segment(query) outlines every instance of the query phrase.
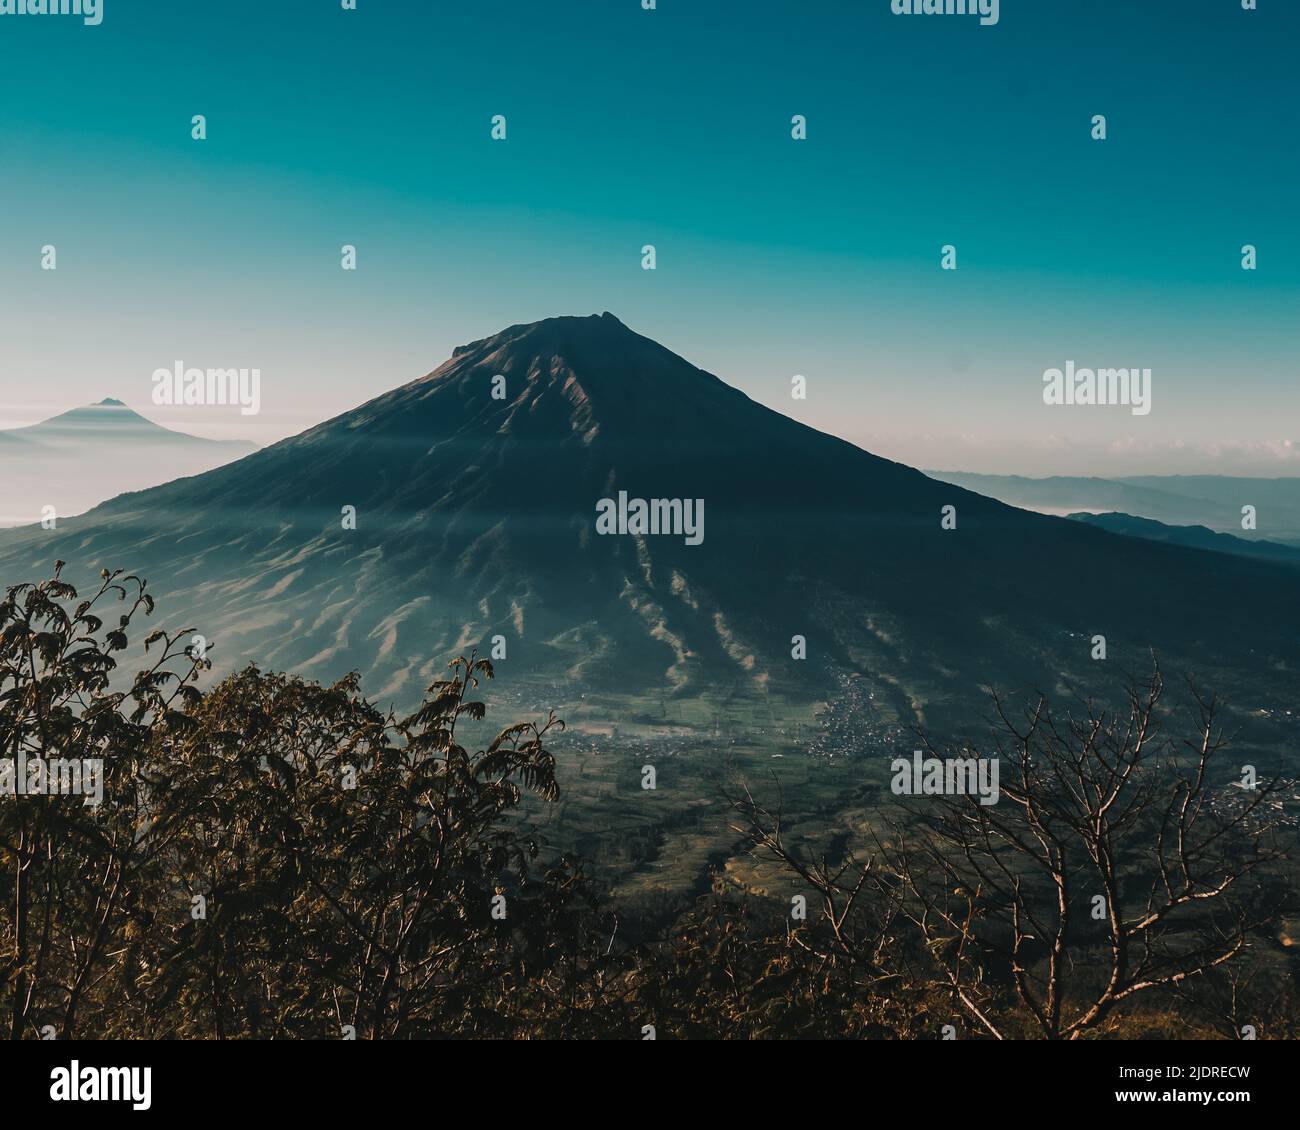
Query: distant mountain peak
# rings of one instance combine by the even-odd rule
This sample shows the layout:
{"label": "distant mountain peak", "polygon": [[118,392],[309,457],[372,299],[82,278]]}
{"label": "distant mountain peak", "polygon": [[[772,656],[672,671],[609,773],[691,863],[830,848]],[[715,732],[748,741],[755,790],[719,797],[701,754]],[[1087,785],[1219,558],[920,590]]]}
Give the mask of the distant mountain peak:
{"label": "distant mountain peak", "polygon": [[32,427],[42,429],[56,428],[60,426],[81,426],[97,428],[141,428],[166,430],[135,411],[122,401],[110,397],[97,402],[76,407],[52,417]]}
{"label": "distant mountain peak", "polygon": [[0,477],[7,487],[0,501],[0,526],[21,525],[40,519],[31,499],[55,506],[59,519],[84,511],[107,498],[148,488],[170,480],[200,474],[256,451],[256,445],[245,441],[207,439],[172,430],[145,417],[117,398],[107,397],[95,403],[86,403],[29,426],[0,430]]}
{"label": "distant mountain peak", "polygon": [[93,438],[117,442],[156,442],[208,447],[216,445],[246,453],[257,448],[255,444],[236,440],[211,440],[168,428],[142,415],[119,399],[107,397],[100,401],[75,407],[33,425],[0,431],[0,443],[17,440],[44,443],[71,441],[82,443]]}

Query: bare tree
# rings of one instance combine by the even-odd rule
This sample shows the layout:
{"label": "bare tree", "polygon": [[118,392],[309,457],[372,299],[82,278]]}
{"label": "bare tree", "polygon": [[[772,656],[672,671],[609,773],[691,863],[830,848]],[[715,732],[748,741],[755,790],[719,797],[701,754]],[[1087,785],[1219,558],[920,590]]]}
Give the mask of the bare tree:
{"label": "bare tree", "polygon": [[[874,862],[860,866],[852,855],[811,865],[784,846],[779,820],[751,801],[743,805],[752,842],[820,891],[826,917],[845,954],[876,969],[882,956],[856,942],[851,916],[860,910],[872,924],[901,917],[909,923],[930,987],[950,994],[978,1027],[997,1039],[1020,1035],[1070,1040],[1115,1024],[1119,1006],[1141,992],[1178,986],[1232,961],[1276,914],[1260,870],[1274,857],[1269,782],[1242,783],[1222,761],[1226,744],[1217,700],[1190,685],[1191,727],[1181,740],[1162,732],[1163,680],[1157,667],[1146,681],[1130,683],[1124,705],[1113,713],[1088,702],[1059,718],[1042,695],[1018,719],[1003,698],[994,696],[997,725],[990,748],[1000,767],[997,803],[970,792],[915,797],[874,841]],[[971,759],[970,752],[940,752],[924,734],[920,737],[927,757]]]}
{"label": "bare tree", "polygon": [[739,793],[726,799],[742,822],[731,827],[748,838],[752,852],[775,859],[815,895],[827,936],[790,931],[790,941],[828,964],[846,963],[875,986],[900,975],[891,963],[900,957],[896,945],[902,902],[899,890],[882,884],[875,855],[862,858],[850,849],[834,854],[790,843],[786,838],[778,783],[776,808],[770,808],[756,800],[748,786],[741,784]]}

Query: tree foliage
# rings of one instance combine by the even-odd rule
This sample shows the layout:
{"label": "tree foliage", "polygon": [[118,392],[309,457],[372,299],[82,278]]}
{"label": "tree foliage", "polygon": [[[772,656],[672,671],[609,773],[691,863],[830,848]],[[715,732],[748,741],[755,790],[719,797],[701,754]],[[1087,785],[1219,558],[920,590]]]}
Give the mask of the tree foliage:
{"label": "tree foliage", "polygon": [[479,690],[494,670],[475,654],[455,659],[409,717],[385,713],[364,698],[355,673],[328,687],[249,666],[202,691],[209,652],[192,630],[147,632],[130,671],[130,638],[155,608],[143,579],[107,571],[85,599],[63,579],[61,562],[47,581],[11,587],[0,604],[0,763],[68,782],[77,766],[100,766],[93,791],[0,796],[0,1020],[12,1038],[299,1038],[562,1037],[927,1038],[958,1022],[966,1035],[1067,1038],[1115,1032],[1144,1000],[1181,1001],[1195,982],[1206,1031],[1231,1035],[1245,1018],[1294,1027],[1295,997],[1271,991],[1241,956],[1277,914],[1264,880],[1271,863],[1269,785],[1224,807],[1210,785],[1225,746],[1214,699],[1194,693],[1196,713],[1186,738],[1161,736],[1159,672],[1115,715],[1091,709],[1058,720],[1042,700],[1020,721],[998,702],[1003,803],[983,807],[975,797],[930,797],[859,843],[817,849],[744,788],[733,802],[750,849],[777,860],[807,900],[807,916],[716,881],[710,894],[660,907],[614,905],[597,891],[580,861],[545,849],[529,825],[529,805],[555,802],[561,789],[549,741],[564,725],[553,715],[490,732]]}
{"label": "tree foliage", "polygon": [[[587,882],[567,858],[537,868],[538,843],[515,815],[525,791],[550,801],[559,793],[547,736],[563,725],[555,717],[508,726],[479,750],[462,744],[458,731],[486,714],[474,692],[494,672],[486,659],[458,657],[410,717],[385,716],[363,698],[355,674],[329,687],[249,667],[203,694],[193,685],[210,661],[182,642],[191,634],[154,631],[145,640],[154,659],[119,691],[118,662],[134,619],[153,610],[142,580],[104,573],[99,591],[85,601],[57,573],[43,584],[15,586],[0,607],[0,738],[9,756],[101,759],[105,765],[102,803],[88,806],[80,796],[27,796],[0,805],[0,941],[4,955],[0,973],[10,1035],[281,1037],[496,1035],[509,1031],[500,1001],[524,984],[543,1015],[548,992],[562,993],[596,920]],[[106,605],[122,609],[113,628],[105,632]]]}

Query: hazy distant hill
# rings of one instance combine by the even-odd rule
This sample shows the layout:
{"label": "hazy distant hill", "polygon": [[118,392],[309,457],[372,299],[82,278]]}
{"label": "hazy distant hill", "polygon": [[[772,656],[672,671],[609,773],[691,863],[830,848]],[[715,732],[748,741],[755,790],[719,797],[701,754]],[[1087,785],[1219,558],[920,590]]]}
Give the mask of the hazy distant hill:
{"label": "hazy distant hill", "polygon": [[[986,683],[1054,689],[1066,672],[1085,680],[1145,666],[1152,645],[1172,659],[1249,684],[1252,698],[1296,679],[1300,583],[1287,566],[1107,534],[1079,522],[1027,513],[875,456],[768,409],[607,315],[522,324],[460,348],[439,369],[301,434],[205,474],[114,500],[52,532],[25,529],[0,535],[0,581],[26,579],[63,557],[82,578],[104,566],[124,566],[148,576],[171,624],[194,624],[215,641],[218,668],[248,659],[325,678],[359,667],[372,693],[409,699],[455,652],[505,639],[510,686],[531,683],[538,704],[618,692],[658,697],[793,694],[832,700],[845,673],[866,674],[875,706],[902,719],[969,719]],[[705,541],[692,547],[676,536],[601,536],[595,529],[596,504],[623,489],[636,498],[705,499]],[[1109,638],[1108,664],[1088,659],[1093,634]],[[808,660],[791,658],[794,636],[807,639]],[[956,506],[957,529],[941,528],[941,510]],[[343,528],[344,507],[356,507],[356,529]],[[505,399],[491,396],[497,374],[505,376]]]}
{"label": "hazy distant hill", "polygon": [[0,432],[0,525],[13,526],[39,521],[44,506],[53,506],[60,517],[81,513],[100,502],[117,495],[210,470],[255,451],[257,445],[242,441],[216,441],[187,435],[157,425],[111,397],[96,404],[77,408],[32,426]]}
{"label": "hazy distant hill", "polygon": [[1300,565],[1300,547],[1264,540],[1249,540],[1229,534],[1215,532],[1204,526],[1172,526],[1153,520],[1120,513],[1099,514],[1082,512],[1070,514],[1070,518],[1119,534],[1167,542],[1202,549]]}
{"label": "hazy distant hill", "polygon": [[[1138,489],[1151,489],[1181,494],[1205,500],[1209,504],[1210,518],[1205,524],[1245,538],[1273,538],[1300,543],[1300,477],[1271,478],[1250,478],[1211,475],[1195,476],[1141,476],[1124,478],[1123,483]],[[1252,533],[1241,530],[1241,507],[1246,504],[1254,506],[1257,513],[1257,529]]]}
{"label": "hazy distant hill", "polygon": [[[1300,477],[1270,479],[1223,476],[1149,476],[1114,478],[1056,476],[1041,478],[942,471],[928,471],[932,477],[959,485],[1013,505],[1052,514],[1082,512],[1131,514],[1174,526],[1203,526],[1250,540],[1258,538],[1300,543]],[[1242,530],[1242,506],[1255,506],[1257,527],[1254,531]]]}

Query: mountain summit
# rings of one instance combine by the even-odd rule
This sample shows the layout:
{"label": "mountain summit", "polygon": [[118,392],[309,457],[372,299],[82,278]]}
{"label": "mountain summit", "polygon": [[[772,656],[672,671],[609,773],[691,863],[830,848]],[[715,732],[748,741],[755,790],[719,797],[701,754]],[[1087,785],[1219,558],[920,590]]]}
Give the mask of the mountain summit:
{"label": "mountain summit", "polygon": [[255,451],[257,446],[249,442],[209,440],[164,428],[143,416],[111,396],[93,404],[81,406],[26,427],[0,431],[0,478],[6,486],[0,505],[0,525],[17,525],[40,520],[45,506],[52,506],[59,516],[75,515],[113,496],[212,469]]}
{"label": "mountain summit", "polygon": [[[207,474],[115,499],[54,532],[25,530],[0,540],[2,578],[25,580],[60,557],[87,573],[119,565],[148,577],[166,609],[215,640],[219,667],[251,660],[324,678],[358,667],[378,694],[410,699],[454,652],[505,643],[514,685],[533,685],[539,705],[568,692],[828,698],[843,678],[867,677],[876,709],[904,722],[946,714],[964,720],[986,684],[1052,687],[1067,673],[1086,683],[1108,669],[1090,657],[1093,637],[1106,636],[1112,668],[1139,670],[1154,647],[1186,664],[1272,679],[1293,678],[1300,643],[1280,626],[1297,619],[1296,573],[1275,565],[1116,536],[1080,523],[1026,513],[883,459],[768,409],[607,314],[521,324],[461,347],[438,369],[316,427]],[[641,501],[667,524],[700,510],[703,537],[693,545],[680,529],[657,533],[629,518]],[[619,519],[601,526],[602,506]]]}
{"label": "mountain summit", "polygon": [[[212,441],[170,430],[147,419],[119,400],[110,397],[96,403],[75,408],[30,426],[0,432],[0,444],[27,442],[38,444],[52,444],[64,441],[95,441],[129,436],[133,441],[189,442],[201,446],[221,445],[222,441]],[[236,444],[244,455],[252,445]]]}

